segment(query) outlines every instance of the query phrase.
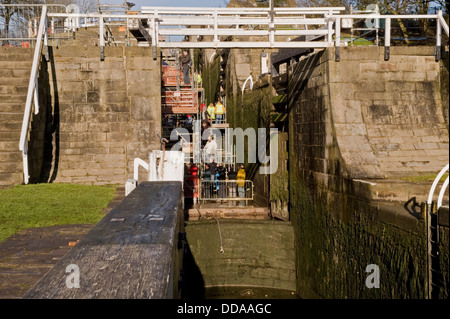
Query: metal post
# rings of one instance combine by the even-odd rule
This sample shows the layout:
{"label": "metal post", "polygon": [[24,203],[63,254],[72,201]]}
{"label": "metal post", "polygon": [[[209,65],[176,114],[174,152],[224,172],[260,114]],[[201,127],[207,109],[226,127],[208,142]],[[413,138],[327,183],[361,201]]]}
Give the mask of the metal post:
{"label": "metal post", "polygon": [[387,61],[389,60],[390,56],[390,46],[391,28],[391,20],[390,18],[386,18],[385,21],[385,47],[384,60]]}
{"label": "metal post", "polygon": [[270,47],[272,48],[274,45],[275,38],[274,31],[275,33],[274,18],[274,9],[272,0],[270,0],[270,4],[269,19],[269,29],[268,27],[269,33],[269,39]]}
{"label": "metal post", "polygon": [[217,10],[214,10],[214,15],[213,13],[214,21],[214,45],[216,49],[218,45],[218,19]]}
{"label": "metal post", "polygon": [[34,95],[34,104],[35,112],[33,113],[38,114],[39,112],[39,106],[38,89],[38,76],[36,72],[35,82]]}
{"label": "metal post", "polygon": [[99,37],[100,55],[100,60],[103,61],[104,61],[104,52],[105,42],[104,31],[105,33],[104,25],[104,21],[102,16],[100,16],[99,19]]}
{"label": "metal post", "polygon": [[[436,46],[435,51],[436,49],[435,56],[435,60],[436,62],[440,61],[441,57],[441,44],[442,30],[442,26],[439,18],[435,20],[437,20],[436,39]],[[442,15],[442,11],[439,11],[441,15]]]}
{"label": "metal post", "polygon": [[332,46],[332,32],[333,22],[331,18],[331,14],[326,14],[325,16],[328,20],[327,24],[328,30],[327,40],[328,42],[328,46]]}
{"label": "metal post", "polygon": [[426,215],[426,219],[427,241],[427,276],[426,293],[426,297],[427,299],[431,299],[431,293],[432,287],[431,283],[432,279],[431,268],[431,228],[430,230],[431,222],[431,215],[430,215],[432,211],[432,203],[427,203],[425,207],[426,207],[425,213]]}
{"label": "metal post", "polygon": [[335,37],[336,35],[335,44],[335,61],[338,62],[340,61],[340,18],[338,17],[337,16],[335,24],[336,23],[335,29],[336,27],[336,32]]}
{"label": "metal post", "polygon": [[151,37],[152,43],[153,56],[153,60],[156,60],[157,58],[157,52],[156,47],[157,43],[156,34],[156,29],[155,18],[152,18],[151,21],[151,27],[152,33]]}
{"label": "metal post", "polygon": [[46,62],[49,62],[49,58],[48,43],[48,19],[46,14],[44,24],[45,31],[44,32],[44,53]]}

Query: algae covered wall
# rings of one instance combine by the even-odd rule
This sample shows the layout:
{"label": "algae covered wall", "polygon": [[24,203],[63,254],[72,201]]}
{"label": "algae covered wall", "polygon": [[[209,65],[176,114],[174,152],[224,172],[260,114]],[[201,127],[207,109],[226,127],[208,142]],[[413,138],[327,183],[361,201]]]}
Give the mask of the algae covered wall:
{"label": "algae covered wall", "polygon": [[[270,120],[270,110],[271,104],[270,87],[266,81],[260,81],[255,84],[254,90],[243,96],[239,95],[232,99],[227,99],[227,106],[229,114],[229,122],[231,128],[241,128],[245,131],[246,129],[251,128],[257,133],[259,128],[266,128],[269,132]],[[249,152],[257,152],[256,145],[249,143],[247,137],[244,141],[244,160],[246,172],[246,178],[253,181],[254,185],[255,197],[254,204],[261,206],[268,206],[269,192],[269,176],[258,173],[261,165],[258,161],[255,163],[249,163]]]}
{"label": "algae covered wall", "polygon": [[[343,212],[347,212],[346,221],[332,215],[330,207],[319,198],[312,195],[308,187],[298,181],[295,185],[291,185],[291,208],[290,212],[295,234],[297,280],[299,293],[304,298],[425,298],[426,252],[426,243],[423,223],[414,229],[399,228],[398,224],[389,222],[388,218],[375,206],[348,196],[335,197],[335,203]],[[380,288],[368,288],[365,283],[370,273],[366,273],[366,268],[370,265],[377,265],[379,269],[379,278]]]}
{"label": "algae covered wall", "polygon": [[[424,171],[435,169],[443,161],[445,145],[440,139],[447,139],[440,111],[439,98],[436,94],[437,66],[427,52],[412,51],[411,55],[400,54],[389,62],[385,62],[380,52],[367,52],[368,48],[350,48],[341,52],[341,62],[334,62],[334,53],[330,50],[319,52],[300,61],[295,68],[290,80],[289,105],[291,109],[289,120],[290,215],[295,231],[297,282],[301,297],[346,298],[425,298],[427,265],[426,250],[426,235],[424,222],[411,215],[398,214],[370,200],[372,195],[368,189],[372,178],[380,178],[398,165],[398,149],[380,151],[382,146],[408,147],[404,133],[411,134],[408,121],[403,128],[394,115],[410,101],[400,95],[415,96],[415,105],[419,106],[427,100],[429,105],[418,114],[413,111],[408,117],[417,121],[411,139],[424,148],[415,151],[426,152],[424,142],[419,138],[430,138],[435,132],[437,141],[433,145],[435,158],[430,161],[430,168],[424,167]],[[365,283],[369,275],[365,269],[370,265],[378,265],[380,288],[368,288]],[[420,114],[438,125],[434,133],[421,129]],[[364,72],[371,73],[363,75],[374,80],[373,84],[386,82],[383,88],[369,91],[372,87],[357,78]],[[406,141],[402,144],[390,145],[389,138],[400,138]],[[402,81],[411,87],[411,92],[398,90]],[[418,173],[415,165],[405,166],[404,172]],[[376,130],[384,131],[386,136],[369,136]],[[379,107],[371,109],[369,105],[374,100]],[[445,298],[448,293],[445,289],[440,294]],[[389,167],[389,156],[394,156]],[[367,181],[355,181],[359,177]],[[432,103],[427,99],[430,93]],[[416,135],[420,128],[421,135]]]}
{"label": "algae covered wall", "polygon": [[[289,201],[288,217],[294,228],[297,289],[301,297],[344,298],[425,298],[427,266],[425,222],[410,214],[401,213],[374,200],[379,198],[372,188],[374,180],[412,176],[439,171],[448,160],[448,120],[444,119],[446,105],[444,101],[445,89],[440,91],[443,71],[434,60],[432,48],[392,48],[390,61],[384,61],[383,50],[377,47],[341,48],[341,62],[334,61],[334,50],[320,50],[303,58],[289,70],[287,97],[288,130],[281,135],[287,142],[285,149],[279,147],[279,152],[286,153],[286,169],[280,169],[276,174],[265,176],[252,175],[252,165],[246,167],[258,188],[256,197],[262,199],[261,203],[272,205],[272,216],[276,208],[274,202]],[[233,71],[236,64],[229,55],[227,63],[227,117],[231,127],[249,128],[268,127],[272,125],[272,89],[268,81],[258,80],[252,90],[241,94]],[[380,273],[380,288],[367,288],[366,280],[370,274],[365,269],[370,265],[378,266]],[[441,266],[445,281],[440,296],[448,297],[448,250],[443,249]],[[443,236],[443,247],[448,247],[448,237]]]}
{"label": "algae covered wall", "polygon": [[204,287],[239,286],[264,287],[295,291],[294,238],[293,229],[290,223],[277,221],[227,220],[221,219],[217,222],[211,218],[203,220],[187,222],[185,228],[188,244],[199,273],[197,283],[202,282]]}
{"label": "algae covered wall", "polygon": [[[258,128],[265,128],[267,135],[271,126],[271,113],[272,107],[271,98],[271,89],[269,77],[265,76],[260,76],[261,50],[251,49],[253,50],[233,49],[227,52],[225,59],[226,63],[224,70],[226,75],[225,82],[227,121],[232,129],[240,128],[244,131],[250,128],[258,135]],[[249,143],[248,138],[244,138],[244,161],[246,172],[246,178],[253,181],[255,198],[254,204],[258,206],[263,206],[267,207],[269,204],[269,176],[264,174],[259,174],[260,164],[257,153],[260,148],[265,148],[267,154],[269,154],[269,145],[258,145],[254,142]],[[250,86],[248,82],[243,94],[242,90],[242,86],[246,80],[251,74],[253,81],[253,89],[249,89]],[[249,152],[254,152],[256,159],[256,163],[249,163]],[[237,160],[238,165],[241,162]]]}

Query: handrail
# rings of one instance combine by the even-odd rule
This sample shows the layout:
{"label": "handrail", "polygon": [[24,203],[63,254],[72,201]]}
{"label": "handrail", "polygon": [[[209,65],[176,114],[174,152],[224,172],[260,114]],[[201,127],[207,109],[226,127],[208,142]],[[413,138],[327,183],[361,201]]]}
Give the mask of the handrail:
{"label": "handrail", "polygon": [[[200,178],[198,185],[193,186],[198,188],[199,201],[208,201],[210,200],[215,201],[219,200],[230,201],[250,201],[254,200],[254,186],[253,181],[249,180],[219,180],[217,179],[213,180]],[[240,188],[241,194],[239,191],[238,186]],[[197,177],[193,177],[194,179]]]}
{"label": "handrail", "polygon": [[251,74],[245,81],[242,87],[242,95],[244,92],[245,88],[248,81],[250,80],[250,89],[253,89],[253,79]]}
{"label": "handrail", "polygon": [[[47,37],[46,29],[47,23],[47,7],[45,4],[42,8],[41,18],[40,20],[38,36],[37,37],[29,83],[28,88],[24,114],[19,145],[19,150],[23,151],[22,152],[24,173],[24,183],[28,184],[29,180],[28,163],[28,152],[27,145],[28,133],[30,122],[32,103],[34,97],[36,97],[35,92],[37,89],[37,75],[41,53],[42,45],[42,41],[45,33],[45,37]],[[40,109],[37,107],[36,112]],[[38,101],[35,101],[37,106]]]}
{"label": "handrail", "polygon": [[[439,173],[436,177],[430,189],[429,194],[427,201],[427,204],[430,205],[432,204],[433,196],[438,183],[444,174],[445,172],[449,170],[449,164],[447,164]],[[449,177],[447,177],[447,178],[443,185],[439,194],[438,201],[438,209],[442,204],[442,200],[449,181]]]}
{"label": "handrail", "polygon": [[438,19],[439,22],[441,26],[444,30],[447,35],[448,37],[449,35],[449,27],[446,22],[444,18],[443,17],[442,10],[439,10],[437,15]]}

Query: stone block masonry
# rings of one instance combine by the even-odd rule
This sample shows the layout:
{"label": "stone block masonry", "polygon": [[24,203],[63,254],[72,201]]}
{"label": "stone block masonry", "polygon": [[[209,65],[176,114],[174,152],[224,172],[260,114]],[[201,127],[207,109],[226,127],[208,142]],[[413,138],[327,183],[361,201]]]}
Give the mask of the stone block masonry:
{"label": "stone block masonry", "polygon": [[[424,298],[426,290],[426,235],[424,221],[406,208],[409,199],[420,203],[426,199],[431,183],[406,182],[420,175],[437,174],[448,161],[448,106],[445,102],[446,89],[441,84],[449,79],[442,62],[435,62],[432,48],[392,47],[390,61],[384,61],[383,47],[347,47],[342,49],[340,63],[334,60],[334,50],[321,51],[300,60],[290,78],[289,106],[291,110],[289,115],[290,215],[295,232],[297,283],[302,297],[349,298]],[[365,268],[369,263],[380,266],[381,289],[367,289]],[[441,252],[443,282],[440,294],[441,298],[448,298],[448,249]],[[448,237],[442,236],[443,245],[448,245]]]}
{"label": "stone block masonry", "polygon": [[[33,53],[32,49],[26,48],[15,48],[1,47],[0,50],[0,187],[9,185],[22,183],[23,179],[23,174],[22,153],[19,149],[19,143],[29,80],[31,70]],[[46,116],[47,116],[45,107],[40,110],[39,114],[32,114],[31,120],[30,141],[28,145],[29,157],[29,166],[30,180],[35,183],[38,179],[43,166],[43,158]],[[39,71],[38,76],[41,81],[39,85],[40,90],[44,88],[46,81],[46,70],[43,66]],[[46,105],[47,101],[46,95],[39,95],[39,105]]]}
{"label": "stone block masonry", "polygon": [[156,135],[161,133],[160,88],[160,60],[154,61],[150,49],[135,47],[105,47],[105,60],[100,62],[99,51],[97,47],[80,46],[76,47],[65,46],[60,48],[52,47],[49,71],[50,83],[47,94],[51,97],[51,107],[55,126],[51,135],[52,155],[48,160],[49,181],[58,182],[94,184],[121,184],[133,175],[133,161],[136,156],[146,160],[151,150],[160,148],[159,141]]}

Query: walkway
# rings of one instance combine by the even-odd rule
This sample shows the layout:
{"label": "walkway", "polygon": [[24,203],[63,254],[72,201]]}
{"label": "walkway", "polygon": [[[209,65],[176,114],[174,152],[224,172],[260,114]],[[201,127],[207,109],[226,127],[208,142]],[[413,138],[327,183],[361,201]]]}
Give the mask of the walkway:
{"label": "walkway", "polygon": [[[17,234],[10,237],[0,245],[0,299],[13,299],[20,298],[44,275],[72,248],[74,244],[84,236],[95,225],[77,225],[62,225],[39,228],[29,229],[22,231]],[[104,211],[105,214],[112,210],[124,197],[124,187],[117,187],[115,196]]]}

